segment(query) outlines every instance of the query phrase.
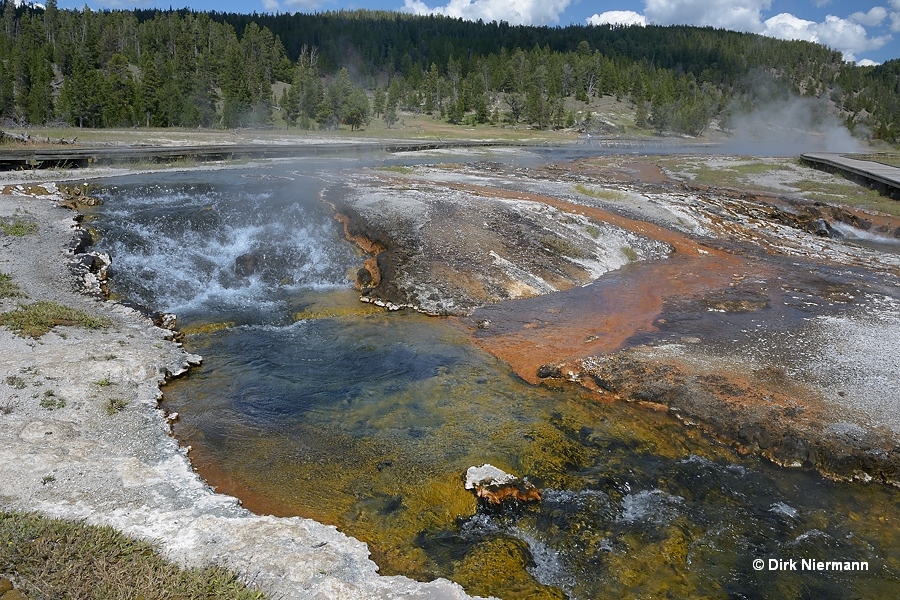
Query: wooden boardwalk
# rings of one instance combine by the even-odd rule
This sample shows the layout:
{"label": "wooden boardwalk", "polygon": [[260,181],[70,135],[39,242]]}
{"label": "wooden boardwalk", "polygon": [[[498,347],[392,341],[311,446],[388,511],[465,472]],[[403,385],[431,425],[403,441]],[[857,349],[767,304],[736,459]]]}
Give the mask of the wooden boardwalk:
{"label": "wooden boardwalk", "polygon": [[867,185],[872,189],[876,189],[883,194],[893,199],[900,199],[900,168],[870,160],[864,160],[845,155],[834,153],[801,153],[801,159],[816,167],[832,171],[839,171],[849,177]]}
{"label": "wooden boardwalk", "polygon": [[335,142],[325,143],[314,142],[294,144],[275,143],[190,145],[180,146],[84,146],[78,147],[54,146],[38,149],[0,146],[0,170],[38,169],[56,167],[62,168],[144,161],[163,163],[179,160],[214,161],[247,158],[282,158],[328,156],[349,156],[378,152],[393,152],[485,147],[568,148],[585,152],[650,152],[695,151],[698,145],[685,145],[684,141],[661,138],[612,138],[580,136],[576,143],[522,142],[495,140],[482,141],[476,140],[384,140]]}
{"label": "wooden boardwalk", "polygon": [[193,146],[133,146],[125,147],[105,146],[72,148],[54,147],[40,149],[20,148],[0,148],[0,170],[33,169],[56,167],[83,167],[94,165],[142,161],[165,162],[188,159],[201,161],[249,158],[276,158],[350,155],[382,151],[386,152],[415,151],[452,148],[532,145],[493,141],[440,141],[422,142],[408,141],[386,142],[382,141],[342,143],[270,144],[203,145]]}

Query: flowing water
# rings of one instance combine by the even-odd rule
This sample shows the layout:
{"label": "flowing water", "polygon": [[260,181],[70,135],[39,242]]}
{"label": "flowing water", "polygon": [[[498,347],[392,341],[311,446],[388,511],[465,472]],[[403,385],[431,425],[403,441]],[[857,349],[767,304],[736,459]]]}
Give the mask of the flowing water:
{"label": "flowing water", "polygon": [[[98,247],[113,254],[112,284],[115,295],[155,310],[177,313],[187,349],[205,356],[203,366],[165,388],[165,407],[182,415],[175,434],[189,446],[195,466],[211,483],[259,512],[317,518],[367,542],[382,571],[426,579],[443,575],[460,583],[471,593],[506,598],[733,597],[822,598],[895,597],[900,589],[900,531],[896,510],[900,494],[888,487],[834,483],[812,473],[782,469],[735,453],[665,415],[623,403],[606,403],[573,388],[531,387],[514,376],[506,366],[475,348],[462,330],[447,320],[407,312],[388,313],[358,302],[347,281],[362,260],[318,197],[327,183],[315,175],[324,170],[337,176],[334,162],[299,162],[274,166],[132,176],[106,182],[100,195],[106,202],[91,219],[100,236]],[[486,462],[529,479],[544,491],[542,503],[501,514],[481,513],[461,480],[467,467]],[[866,562],[867,571],[802,570],[801,559]]]}

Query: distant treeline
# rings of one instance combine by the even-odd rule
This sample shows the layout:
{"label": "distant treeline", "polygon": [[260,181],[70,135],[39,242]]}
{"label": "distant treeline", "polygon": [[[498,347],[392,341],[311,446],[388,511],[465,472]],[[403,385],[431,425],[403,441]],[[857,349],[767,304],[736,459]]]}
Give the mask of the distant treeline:
{"label": "distant treeline", "polygon": [[212,12],[59,10],[53,0],[42,9],[4,2],[0,39],[0,117],[34,125],[58,121],[90,127],[153,126],[210,127],[263,126],[276,123],[309,128],[361,127],[375,117],[395,122],[398,110],[424,112],[454,123],[517,122],[539,128],[592,125],[584,114],[571,108],[596,96],[612,95],[634,104],[637,125],[658,131],[700,135],[715,118],[726,125],[731,116],[772,100],[794,95],[818,97],[853,130],[861,127],[875,137],[895,144],[900,136],[900,59],[873,68],[844,63],[839,53],[815,43],[777,40],[752,34],[683,26],[593,26],[535,27],[376,11],[328,12],[315,14],[249,15]]}

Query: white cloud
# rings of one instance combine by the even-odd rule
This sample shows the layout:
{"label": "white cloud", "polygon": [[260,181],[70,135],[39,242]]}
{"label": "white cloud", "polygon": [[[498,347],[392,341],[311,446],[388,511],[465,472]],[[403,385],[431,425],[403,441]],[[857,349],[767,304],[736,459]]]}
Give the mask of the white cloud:
{"label": "white cloud", "polygon": [[838,50],[842,53],[845,60],[850,61],[855,61],[855,56],[860,52],[879,49],[891,40],[891,36],[869,37],[864,27],[858,23],[831,15],[827,16],[824,22],[818,23],[801,19],[787,13],[782,13],[765,21],[764,35],[787,40],[802,40],[816,42]]}
{"label": "white cloud", "polygon": [[764,34],[776,38],[789,40],[796,39],[810,41],[817,41],[815,34],[816,22],[805,20],[788,13],[781,13],[765,21]]}
{"label": "white cloud", "polygon": [[622,25],[636,25],[645,26],[648,20],[642,15],[633,11],[607,11],[602,13],[593,15],[586,20],[589,25],[615,24]]}
{"label": "white cloud", "polygon": [[876,6],[871,9],[868,13],[858,12],[852,14],[848,19],[865,26],[876,26],[882,23],[887,16],[888,12],[884,7]]}
{"label": "white cloud", "polygon": [[868,59],[864,59],[859,61],[856,64],[859,66],[876,66],[882,64]]}
{"label": "white cloud", "polygon": [[819,25],[821,42],[831,47],[844,51],[863,51],[880,49],[892,39],[889,35],[874,37],[869,37],[863,26],[841,18],[829,15],[824,23]]}
{"label": "white cloud", "polygon": [[429,7],[421,0],[405,0],[403,10],[417,14],[438,14],[475,21],[482,18],[485,22],[498,21],[505,21],[511,24],[559,24],[559,16],[570,4],[572,0],[518,0],[514,3],[507,0],[451,0],[444,6]]}
{"label": "white cloud", "polygon": [[278,0],[262,0],[263,6],[266,12],[271,13],[275,13],[280,11],[280,6]]}
{"label": "white cloud", "polygon": [[[134,2],[129,2],[126,0],[98,0],[97,3],[100,7],[115,10],[132,9],[136,7],[144,7],[149,5],[149,0],[141,0]],[[20,5],[27,2],[23,0],[21,2],[17,2],[16,5]],[[91,8],[85,3],[83,6],[87,8]],[[34,5],[36,6],[40,6],[44,9],[44,5]]]}
{"label": "white cloud", "polygon": [[891,12],[890,14],[891,24],[890,28],[892,32],[900,32],[900,12]]}
{"label": "white cloud", "polygon": [[430,13],[435,12],[422,2],[419,0],[405,0],[403,9],[404,11],[419,15],[432,14]]}
{"label": "white cloud", "polygon": [[752,32],[760,32],[763,28],[761,21],[761,11],[769,8],[772,0],[646,0],[644,14],[649,22],[661,25],[675,25],[686,24]]}
{"label": "white cloud", "polygon": [[[313,11],[321,7],[327,0],[286,0],[284,3],[285,6],[290,7],[297,11]],[[278,0],[263,0],[263,4],[266,6],[273,4],[277,5],[279,4]]]}

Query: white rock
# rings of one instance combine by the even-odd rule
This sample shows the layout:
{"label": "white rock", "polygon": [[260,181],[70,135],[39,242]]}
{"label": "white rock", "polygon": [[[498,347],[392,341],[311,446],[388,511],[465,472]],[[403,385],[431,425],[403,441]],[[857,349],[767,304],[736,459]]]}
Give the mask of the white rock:
{"label": "white rock", "polygon": [[504,485],[516,482],[518,478],[490,464],[484,464],[479,467],[473,466],[468,468],[466,474],[465,489],[470,490],[481,486],[498,485]]}

